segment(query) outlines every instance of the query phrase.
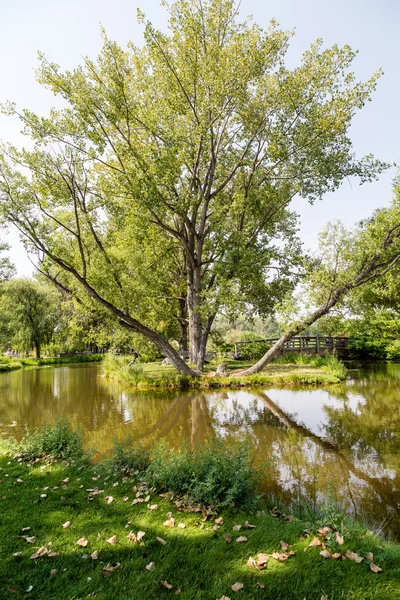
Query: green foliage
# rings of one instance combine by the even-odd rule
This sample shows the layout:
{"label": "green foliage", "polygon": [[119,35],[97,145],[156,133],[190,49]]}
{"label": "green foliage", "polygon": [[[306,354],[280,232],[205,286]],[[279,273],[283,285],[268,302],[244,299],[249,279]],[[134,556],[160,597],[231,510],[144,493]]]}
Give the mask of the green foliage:
{"label": "green foliage", "polygon": [[58,299],[53,289],[42,285],[36,281],[26,278],[9,280],[4,286],[0,301],[0,340],[2,347],[14,347],[22,351],[35,349],[37,358],[39,358],[43,346],[51,341],[55,330],[58,317]]}
{"label": "green foliage", "polygon": [[367,334],[357,336],[350,341],[348,347],[350,358],[363,360],[366,359],[370,359],[381,360],[386,358],[386,354],[387,340],[380,338],[372,337],[374,336]]}
{"label": "green foliage", "polygon": [[108,351],[105,357],[103,365],[104,367],[104,373],[106,377],[112,376],[119,380],[129,384],[138,384],[143,378],[143,369],[140,365],[133,361],[133,356],[120,356]]}
{"label": "green foliage", "polygon": [[272,347],[268,344],[263,342],[258,343],[254,342],[245,345],[239,346],[239,352],[242,356],[244,360],[258,360]]}
{"label": "green foliage", "polygon": [[172,492],[181,498],[186,505],[204,505],[219,509],[235,506],[237,507],[254,506],[255,492],[261,475],[252,467],[251,448],[250,443],[228,443],[219,438],[215,440],[209,439],[206,443],[193,449],[187,444],[178,450],[168,450],[163,442],[155,447],[150,465],[145,476],[148,481],[159,489],[164,489]]}
{"label": "green foliage", "polygon": [[386,346],[386,357],[389,359],[399,359],[400,357],[400,339],[396,339],[391,343]]}
{"label": "green foliage", "polygon": [[28,432],[24,437],[19,446],[19,452],[23,459],[28,461],[32,461],[37,459],[48,458],[56,459],[60,458],[65,459],[79,459],[84,456],[83,441],[82,433],[80,428],[71,428],[67,421],[63,421],[59,418],[54,425],[46,425],[39,429],[33,432]]}
{"label": "green foliage", "polygon": [[115,440],[113,451],[113,454],[110,465],[114,472],[122,473],[125,475],[132,475],[146,470],[150,464],[150,451],[139,443],[134,441],[130,435],[122,441],[118,440]]}

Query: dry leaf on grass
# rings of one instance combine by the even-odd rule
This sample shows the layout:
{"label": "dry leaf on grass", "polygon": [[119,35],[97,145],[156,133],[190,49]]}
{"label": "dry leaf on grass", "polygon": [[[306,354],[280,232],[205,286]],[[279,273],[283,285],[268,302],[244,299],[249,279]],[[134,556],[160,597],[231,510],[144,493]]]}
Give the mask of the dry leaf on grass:
{"label": "dry leaf on grass", "polygon": [[214,531],[218,531],[220,528],[220,526],[218,525],[214,525],[213,528]]}
{"label": "dry leaf on grass", "polygon": [[76,542],[76,544],[82,547],[86,547],[88,545],[88,541],[87,538],[83,537]]}
{"label": "dry leaf on grass", "polygon": [[244,536],[239,536],[241,537],[236,538],[236,542],[240,543],[245,542],[249,541],[248,540],[248,538]]}
{"label": "dry leaf on grass", "polygon": [[122,499],[123,502],[126,502],[130,499],[129,498],[128,496],[124,496]]}
{"label": "dry leaf on grass", "polygon": [[102,572],[103,576],[106,577],[108,576],[121,565],[119,564],[121,563],[111,564],[110,563],[103,567]]}
{"label": "dry leaf on grass", "polygon": [[283,551],[285,551],[289,548],[289,544],[282,540],[280,541],[280,545]]}
{"label": "dry leaf on grass", "polygon": [[48,553],[48,551],[46,547],[42,546],[33,554],[32,554],[30,558],[33,559],[40,558],[47,555]]}
{"label": "dry leaf on grass", "polygon": [[230,598],[224,595],[224,596],[221,597],[220,600],[230,600]]}
{"label": "dry leaf on grass", "polygon": [[158,505],[156,504],[152,504],[154,505],[148,505],[148,509],[151,510],[156,510],[158,509]]}
{"label": "dry leaf on grass", "polygon": [[248,529],[252,529],[256,528],[256,526],[252,524],[251,524],[247,521],[245,521],[244,527]]}
{"label": "dry leaf on grass", "polygon": [[344,543],[344,538],[337,532],[335,532],[335,538],[336,542],[340,545],[343,545]]}
{"label": "dry leaf on grass", "polygon": [[227,543],[231,543],[232,541],[232,539],[229,534],[224,534],[224,536],[223,536]]}
{"label": "dry leaf on grass", "polygon": [[236,582],[236,583],[232,585],[232,590],[236,592],[237,592],[244,588],[244,584],[240,583],[241,582]]}
{"label": "dry leaf on grass", "polygon": [[113,536],[106,540],[109,544],[114,545],[117,543],[117,539],[116,535],[113,535]]}
{"label": "dry leaf on grass", "polygon": [[150,562],[150,563],[145,566],[147,567],[145,567],[147,571],[152,572],[155,568],[155,564],[154,562]]}
{"label": "dry leaf on grass", "polygon": [[55,576],[57,574],[58,570],[56,569],[52,569],[50,572],[50,577]]}
{"label": "dry leaf on grass", "polygon": [[223,525],[224,523],[224,521],[222,517],[217,517],[219,518],[215,519],[215,523],[218,525]]}
{"label": "dry leaf on grass", "polygon": [[68,521],[66,522],[61,526],[65,529],[70,527],[71,523],[72,522]]}
{"label": "dry leaf on grass", "polygon": [[175,522],[174,518],[171,518],[167,520],[163,523],[164,526],[169,527],[174,527],[175,523]]}
{"label": "dry leaf on grass", "polygon": [[13,556],[17,557],[22,555],[23,553],[21,551],[13,553]]}
{"label": "dry leaf on grass", "polygon": [[367,560],[372,563],[374,562],[374,556],[372,552],[369,552],[367,555]]}
{"label": "dry leaf on grass", "polygon": [[265,587],[265,585],[264,584],[260,582],[256,582],[255,586],[261,589],[264,589]]}
{"label": "dry leaf on grass", "polygon": [[370,566],[371,571],[374,571],[372,572],[377,573],[382,572],[382,568],[381,568],[373,563],[372,561],[369,566]]}
{"label": "dry leaf on grass", "polygon": [[139,503],[143,503],[145,501],[141,498],[137,498],[133,500],[131,504],[134,505]]}
{"label": "dry leaf on grass", "polygon": [[239,531],[241,529],[242,525],[238,524],[240,525],[236,525],[232,527],[232,530],[237,531]]}
{"label": "dry leaf on grass", "polygon": [[33,544],[36,540],[37,539],[33,536],[31,537],[25,537],[26,542]]}
{"label": "dry leaf on grass", "polygon": [[165,580],[161,581],[160,580],[161,585],[167,589],[169,590],[173,589],[173,585],[170,584]]}
{"label": "dry leaf on grass", "polygon": [[276,552],[271,555],[273,558],[281,562],[283,562],[287,560],[290,556],[294,556],[296,553],[295,551],[291,550],[292,551],[280,553]]}
{"label": "dry leaf on grass", "polygon": [[346,560],[346,557],[344,556],[340,553],[336,553],[332,554],[332,559],[341,560]]}
{"label": "dry leaf on grass", "polygon": [[363,561],[363,557],[362,557],[356,553],[351,551],[352,550],[347,550],[346,555],[346,557],[352,560],[358,564]]}
{"label": "dry leaf on grass", "polygon": [[31,528],[29,527],[25,527],[21,529],[22,533],[26,533],[26,532],[30,531]]}
{"label": "dry leaf on grass", "polygon": [[94,551],[91,555],[92,560],[97,560],[99,556],[99,555],[98,551]]}
{"label": "dry leaf on grass", "polygon": [[114,500],[115,499],[111,496],[105,496],[105,501],[106,499],[107,504],[111,504]]}
{"label": "dry leaf on grass", "polygon": [[187,526],[183,523],[179,523],[178,526],[179,528],[183,529]]}
{"label": "dry leaf on grass", "polygon": [[322,557],[326,559],[330,559],[332,558],[332,554],[328,551],[326,550],[322,550],[320,553],[321,556],[324,556]]}
{"label": "dry leaf on grass", "polygon": [[165,545],[167,543],[164,539],[160,537],[156,537],[156,540],[163,545]]}
{"label": "dry leaf on grass", "polygon": [[319,528],[318,530],[317,530],[320,535],[326,538],[327,534],[332,532],[332,530],[331,528],[326,526],[326,527]]}
{"label": "dry leaf on grass", "polygon": [[309,547],[322,546],[322,543],[320,539],[316,537],[314,537],[312,541],[309,543]]}

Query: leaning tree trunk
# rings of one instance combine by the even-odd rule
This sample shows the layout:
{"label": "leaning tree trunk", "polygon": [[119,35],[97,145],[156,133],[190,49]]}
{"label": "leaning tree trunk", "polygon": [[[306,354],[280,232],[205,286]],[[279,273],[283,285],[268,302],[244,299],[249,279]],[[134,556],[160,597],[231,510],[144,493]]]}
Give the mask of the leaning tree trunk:
{"label": "leaning tree trunk", "polygon": [[238,377],[256,374],[260,372],[278,353],[291,338],[297,335],[324,315],[334,306],[336,305],[343,295],[349,291],[349,286],[343,286],[329,301],[319,307],[310,315],[280,337],[278,341],[273,345],[259,361],[247,369],[244,370],[237,373],[233,373],[231,377]]}

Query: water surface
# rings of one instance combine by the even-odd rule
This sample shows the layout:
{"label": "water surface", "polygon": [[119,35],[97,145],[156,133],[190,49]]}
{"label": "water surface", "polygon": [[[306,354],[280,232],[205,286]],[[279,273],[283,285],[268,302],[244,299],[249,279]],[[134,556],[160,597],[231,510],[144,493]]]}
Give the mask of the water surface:
{"label": "water surface", "polygon": [[17,371],[0,375],[0,433],[21,438],[27,427],[32,428],[55,421],[59,415],[83,427],[88,446],[104,455],[111,448],[115,437],[125,438],[129,433],[147,444],[164,437],[170,446],[177,447],[185,440],[195,444],[215,435],[239,438],[250,435],[257,445],[256,462],[269,465],[269,474],[262,487],[285,503],[313,508],[332,496],[344,510],[365,521],[374,529],[400,538],[400,364],[376,364],[351,368],[347,383],[324,388],[295,390],[270,388],[253,391],[157,391],[145,392],[130,390],[101,377],[101,365],[77,365]]}

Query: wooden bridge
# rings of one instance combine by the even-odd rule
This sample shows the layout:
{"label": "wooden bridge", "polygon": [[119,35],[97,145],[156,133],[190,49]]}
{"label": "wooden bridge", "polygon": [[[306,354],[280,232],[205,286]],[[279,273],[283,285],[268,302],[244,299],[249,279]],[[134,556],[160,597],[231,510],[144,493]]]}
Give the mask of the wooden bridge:
{"label": "wooden bridge", "polygon": [[[297,353],[302,353],[324,355],[334,353],[341,357],[348,357],[348,345],[352,338],[345,337],[321,336],[297,336],[286,342],[280,354]],[[240,353],[240,348],[246,345],[254,343],[264,343],[271,346],[280,339],[278,338],[266,338],[268,339],[252,340],[235,342],[235,354]]]}

